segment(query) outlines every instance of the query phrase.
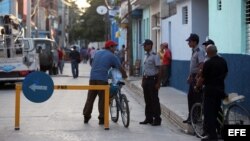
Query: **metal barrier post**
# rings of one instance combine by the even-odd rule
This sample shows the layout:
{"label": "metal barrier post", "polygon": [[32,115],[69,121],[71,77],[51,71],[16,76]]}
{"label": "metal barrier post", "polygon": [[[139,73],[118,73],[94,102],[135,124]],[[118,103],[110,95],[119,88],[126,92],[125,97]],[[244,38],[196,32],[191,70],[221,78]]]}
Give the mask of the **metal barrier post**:
{"label": "metal barrier post", "polygon": [[20,128],[19,129],[20,121],[20,96],[21,88],[21,84],[16,84],[16,90],[15,105],[15,130],[19,130]]}
{"label": "metal barrier post", "polygon": [[108,85],[105,89],[105,97],[104,98],[105,100],[104,105],[105,103],[104,108],[104,126],[105,130],[109,130],[109,93],[110,95],[109,91],[109,87]]}
{"label": "metal barrier post", "polygon": [[[80,85],[82,86],[77,85],[71,86],[73,85],[54,85],[54,89],[71,90],[103,90],[105,91],[104,96],[105,101],[104,102],[104,126],[105,130],[108,130],[109,128],[109,85],[92,85],[86,86]],[[20,94],[22,87],[22,85],[20,84],[16,84],[16,93],[15,110],[15,130],[19,130],[20,128]]]}

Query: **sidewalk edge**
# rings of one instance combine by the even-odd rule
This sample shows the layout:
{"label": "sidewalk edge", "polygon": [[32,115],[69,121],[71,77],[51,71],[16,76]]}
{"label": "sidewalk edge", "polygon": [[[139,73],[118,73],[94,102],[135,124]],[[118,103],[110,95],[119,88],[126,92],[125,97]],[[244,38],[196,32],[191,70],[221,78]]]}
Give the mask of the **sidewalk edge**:
{"label": "sidewalk edge", "polygon": [[[161,104],[162,114],[165,118],[169,119],[172,123],[181,128],[182,131],[183,129],[183,132],[190,134],[194,134],[191,125],[185,124],[181,121],[185,120],[183,119],[173,111],[167,107],[165,105]],[[143,91],[134,84],[129,81],[126,81],[127,86],[129,87],[131,91],[132,91],[140,97],[143,98]]]}

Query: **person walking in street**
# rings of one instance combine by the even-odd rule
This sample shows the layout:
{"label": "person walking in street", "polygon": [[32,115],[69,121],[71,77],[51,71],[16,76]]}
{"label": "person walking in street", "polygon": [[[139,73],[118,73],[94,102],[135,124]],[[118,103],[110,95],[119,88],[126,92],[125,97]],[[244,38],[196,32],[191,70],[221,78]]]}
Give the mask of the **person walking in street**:
{"label": "person walking in street", "polygon": [[119,52],[119,56],[122,66],[124,66],[125,61],[125,57],[126,51],[125,46],[123,43],[121,50]]}
{"label": "person walking in street", "polygon": [[86,64],[88,60],[88,57],[87,48],[83,46],[82,47],[80,50],[80,53],[81,57],[83,60],[83,64]]}
{"label": "person walking in street", "polygon": [[171,71],[171,52],[168,46],[168,43],[163,43],[160,45],[164,47],[164,52],[162,60],[162,85],[164,87],[169,85],[169,79]]}
{"label": "person walking in street", "polygon": [[96,51],[94,47],[92,47],[90,53],[90,65],[92,66],[93,61]]}
{"label": "person walking in street", "polygon": [[80,53],[76,50],[76,46],[73,46],[73,48],[70,53],[69,55],[71,60],[71,66],[73,78],[77,78],[79,73],[79,67],[78,66],[80,62],[79,59],[80,61]]}
{"label": "person walking in street", "polygon": [[153,42],[151,40],[147,39],[146,39],[144,43],[143,42],[144,49],[146,53],[144,61],[144,69],[142,82],[142,86],[144,95],[145,105],[145,115],[146,117],[144,121],[140,122],[140,124],[150,124],[153,126],[157,126],[161,125],[161,110],[160,103],[158,95],[159,87],[160,89],[161,79],[161,70],[160,68],[161,64],[159,55],[153,52],[152,50],[153,46]]}
{"label": "person walking in street", "polygon": [[[115,68],[120,70],[123,78],[127,78],[126,72],[125,71],[122,67],[118,57],[117,58],[114,54],[115,49],[116,50],[117,43],[113,41],[110,40],[105,42],[105,48],[99,51],[97,51],[93,60],[90,76],[89,86],[90,85],[108,85],[108,72],[111,68]],[[84,119],[84,123],[88,123],[89,119],[90,120],[94,102],[97,95],[98,95],[99,99],[98,106],[99,114],[98,118],[99,120],[99,124],[104,124],[104,91],[102,90],[90,90],[89,89],[87,98],[83,111]]]}
{"label": "person walking in street", "polygon": [[201,48],[198,46],[199,42],[199,37],[197,34],[191,33],[190,36],[185,40],[189,42],[188,43],[189,46],[192,50],[192,54],[190,62],[190,68],[189,75],[187,79],[188,85],[189,83],[188,100],[188,110],[189,112],[188,117],[187,119],[182,122],[184,123],[189,123],[190,125],[190,112],[193,105],[194,104],[201,101],[201,93],[195,91],[194,87],[196,83],[196,77],[200,69],[201,69],[205,59],[205,51]]}
{"label": "person walking in street", "polygon": [[220,108],[221,104],[221,100],[225,98],[226,97],[225,90],[225,86],[224,81],[227,75],[228,71],[228,69],[226,61],[221,57],[217,54],[217,47],[211,44],[206,47],[207,56],[209,59],[204,63],[200,78],[197,82],[196,87],[202,87],[203,84],[204,86],[204,132],[207,136],[206,137],[201,139],[203,141],[217,141],[217,134],[216,130],[217,126],[217,118],[219,115]]}
{"label": "person walking in street", "polygon": [[60,74],[63,74],[64,60],[64,55],[63,51],[61,47],[59,47],[57,51],[58,51],[58,55],[59,59],[58,64],[58,69]]}

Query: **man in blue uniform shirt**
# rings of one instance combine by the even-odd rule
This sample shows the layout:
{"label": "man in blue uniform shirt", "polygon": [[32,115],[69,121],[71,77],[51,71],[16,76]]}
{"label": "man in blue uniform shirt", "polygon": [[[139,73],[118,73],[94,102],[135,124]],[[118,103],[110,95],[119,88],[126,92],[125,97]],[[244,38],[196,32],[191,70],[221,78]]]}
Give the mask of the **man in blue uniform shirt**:
{"label": "man in blue uniform shirt", "polygon": [[161,114],[161,109],[158,95],[158,91],[160,87],[161,81],[161,75],[160,68],[161,64],[159,55],[153,52],[152,50],[153,46],[153,42],[147,38],[143,44],[146,55],[144,61],[144,69],[142,83],[143,90],[145,102],[145,115],[146,117],[144,121],[140,122],[140,124],[146,124],[150,123],[153,126],[157,126],[161,125],[161,120],[162,120],[160,116]]}

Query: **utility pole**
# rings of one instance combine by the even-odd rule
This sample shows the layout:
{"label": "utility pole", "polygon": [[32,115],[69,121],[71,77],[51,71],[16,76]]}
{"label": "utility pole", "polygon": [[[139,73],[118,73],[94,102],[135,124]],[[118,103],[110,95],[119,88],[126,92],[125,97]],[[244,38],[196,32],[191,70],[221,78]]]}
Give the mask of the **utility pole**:
{"label": "utility pole", "polygon": [[26,37],[30,38],[31,36],[31,0],[27,0],[27,9],[26,24],[27,29],[26,32]]}
{"label": "utility pole", "polygon": [[16,0],[12,0],[11,9],[11,14],[15,16],[16,17],[18,17],[18,5]]}
{"label": "utility pole", "polygon": [[109,16],[109,9],[108,12],[103,16],[105,16],[104,20],[105,18],[105,32],[106,36],[105,34],[105,38],[106,42],[108,40],[110,40],[110,30],[109,25],[110,27]]}
{"label": "utility pole", "polygon": [[61,18],[62,26],[61,39],[61,46],[62,48],[66,45],[64,45],[65,41],[65,5],[62,1],[62,13]]}
{"label": "utility pole", "polygon": [[132,18],[131,14],[132,8],[130,0],[128,0],[128,20],[127,35],[127,48],[128,52],[127,57],[128,55],[129,69],[129,74],[130,76],[133,75],[133,55],[132,40]]}

